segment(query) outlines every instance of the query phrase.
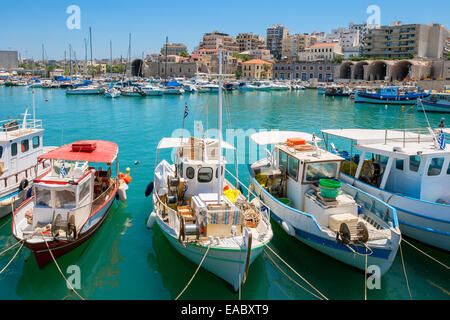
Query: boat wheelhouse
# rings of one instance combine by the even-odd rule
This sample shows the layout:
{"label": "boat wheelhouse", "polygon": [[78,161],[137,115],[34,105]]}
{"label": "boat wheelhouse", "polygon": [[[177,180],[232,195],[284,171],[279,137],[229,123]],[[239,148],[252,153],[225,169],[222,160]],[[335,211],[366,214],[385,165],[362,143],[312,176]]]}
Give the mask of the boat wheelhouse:
{"label": "boat wheelhouse", "polygon": [[281,226],[286,233],[317,250],[351,266],[365,270],[366,263],[379,266],[383,275],[390,267],[395,257],[401,238],[395,210],[387,204],[364,192],[358,190],[350,184],[338,182],[344,158],[319,148],[317,142],[321,140],[307,133],[286,131],[255,133],[250,139],[260,146],[274,146],[273,151],[267,151],[267,158],[259,160],[250,166],[251,186],[267,208],[269,208],[271,217]]}
{"label": "boat wheelhouse", "polygon": [[[51,161],[51,168],[36,179],[33,186],[34,196],[23,203],[14,213],[12,227],[12,232],[17,241],[23,241],[25,247],[29,248],[34,254],[40,268],[52,261],[52,257],[57,258],[76,248],[89,239],[101,226],[106,219],[117,196],[122,201],[126,201],[126,193],[127,185],[125,181],[130,182],[130,177],[118,173],[118,147],[115,143],[104,141],[79,141],[53,150],[39,157],[43,161]],[[106,165],[105,170],[101,167],[93,168],[94,164]],[[112,173],[112,163],[116,164],[116,174]]]}
{"label": "boat wheelhouse", "polygon": [[[347,157],[345,173],[342,174],[341,179],[362,191],[366,192],[392,205],[397,211],[400,228],[403,234],[422,242],[446,250],[450,250],[450,149],[445,144],[445,133],[441,133],[441,129],[435,131],[431,130],[409,129],[401,130],[348,129],[322,131],[327,142],[329,136],[350,140],[351,150]],[[354,150],[359,156],[353,156]]]}
{"label": "boat wheelhouse", "polygon": [[354,99],[355,103],[363,103],[384,104],[407,105],[412,105],[416,104],[418,99],[428,97],[430,93],[420,92],[413,92],[411,88],[391,87],[381,87],[375,89],[375,92],[363,91],[359,91],[355,92]]}
{"label": "boat wheelhouse", "polygon": [[26,109],[23,119],[12,119],[1,121],[0,138],[0,218],[12,213],[19,204],[31,195],[30,187],[34,179],[45,171],[50,164],[46,161],[38,161],[38,157],[53,148],[43,146],[43,138],[44,130],[42,124],[42,120],[32,119],[27,119],[28,114]]}

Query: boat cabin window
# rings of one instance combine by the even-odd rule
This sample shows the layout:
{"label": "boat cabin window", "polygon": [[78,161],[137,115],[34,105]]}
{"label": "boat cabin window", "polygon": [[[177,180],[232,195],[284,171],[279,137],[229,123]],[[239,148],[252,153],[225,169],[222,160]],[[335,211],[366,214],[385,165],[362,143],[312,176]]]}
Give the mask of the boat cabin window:
{"label": "boat cabin window", "polygon": [[288,176],[297,181],[298,179],[299,164],[299,160],[293,157],[289,156],[288,157],[288,171],[287,169]]}
{"label": "boat cabin window", "polygon": [[182,177],[183,179],[184,173],[184,167],[182,161],[178,166],[178,173],[181,179]]}
{"label": "boat cabin window", "polygon": [[186,170],[186,175],[188,179],[194,179],[195,175],[195,169],[191,167],[188,167]]}
{"label": "boat cabin window", "polygon": [[[219,170],[219,168],[217,168],[216,171],[216,179],[218,179],[219,178],[218,174]],[[221,169],[222,168],[221,172],[223,177],[224,169],[222,165]]]}
{"label": "boat cabin window", "polygon": [[80,186],[79,196],[79,200],[80,202],[85,199],[85,197],[89,194],[90,188],[90,179]]}
{"label": "boat cabin window", "polygon": [[279,164],[280,168],[282,166],[285,168],[287,168],[287,154],[285,152],[279,151]]}
{"label": "boat cabin window", "polygon": [[398,159],[396,161],[396,169],[403,171],[404,169],[404,160]]}
{"label": "boat cabin window", "polygon": [[209,167],[203,167],[198,170],[198,182],[203,183],[208,183],[212,181],[213,177],[213,169]]}
{"label": "boat cabin window", "polygon": [[414,155],[416,156],[410,156],[409,161],[409,167],[410,171],[417,172],[418,172],[420,166],[421,160],[420,156]]}
{"label": "boat cabin window", "polygon": [[12,145],[11,143],[11,156],[16,156],[17,154],[17,143],[13,143]]}
{"label": "boat cabin window", "polygon": [[36,193],[36,204],[40,206],[52,207],[51,206],[51,191],[46,189],[39,189]]}
{"label": "boat cabin window", "polygon": [[75,193],[75,192],[67,190],[62,190],[60,191],[55,191],[54,201],[55,207],[54,206],[55,209],[60,208],[70,208],[75,207],[76,198]]}
{"label": "boat cabin window", "polygon": [[444,162],[444,158],[433,158],[430,163],[428,171],[428,176],[437,176],[441,174]]}
{"label": "boat cabin window", "polygon": [[0,147],[0,160],[2,157],[3,152],[3,148],[1,145]]}
{"label": "boat cabin window", "polygon": [[312,163],[306,164],[305,168],[305,172],[304,183],[319,182],[320,179],[330,179],[337,178],[338,174],[339,162],[321,162],[319,163]]}
{"label": "boat cabin window", "polygon": [[21,143],[21,152],[24,153],[28,151],[29,149],[29,140],[23,140]]}
{"label": "boat cabin window", "polygon": [[450,175],[450,162],[447,170],[447,175]]}
{"label": "boat cabin window", "polygon": [[38,136],[34,136],[32,142],[33,140],[33,148],[38,148],[40,145],[40,137]]}

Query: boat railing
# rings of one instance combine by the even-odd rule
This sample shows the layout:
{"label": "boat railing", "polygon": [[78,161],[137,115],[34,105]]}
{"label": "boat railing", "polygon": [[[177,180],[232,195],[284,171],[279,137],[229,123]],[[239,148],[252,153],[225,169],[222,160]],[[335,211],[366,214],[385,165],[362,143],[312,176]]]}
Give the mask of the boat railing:
{"label": "boat railing", "polygon": [[[385,129],[384,144],[386,144],[389,142],[401,142],[404,147],[406,143],[413,143],[432,142],[433,138],[430,133],[429,129],[419,128],[415,128],[411,129]],[[434,130],[435,136],[438,137],[439,135],[438,130]]]}
{"label": "boat railing", "polygon": [[164,212],[168,215],[168,220],[167,225],[178,233],[180,229],[180,224],[178,214],[179,213],[165,204],[159,196],[158,192],[159,188],[158,184],[155,184],[155,189],[154,196],[156,197],[157,201],[155,204],[155,206],[159,212]]}
{"label": "boat railing", "polygon": [[369,216],[374,215],[386,223],[390,225],[395,228],[398,227],[398,222],[396,212],[394,208],[380,200],[365,193],[361,191],[354,187],[347,184],[342,184],[342,188],[345,193],[351,195],[361,208],[360,214],[364,214]]}
{"label": "boat railing", "polygon": [[[9,185],[9,180],[11,180],[11,178],[15,178],[13,183],[11,184],[17,184],[22,181],[20,180],[19,182],[19,177],[23,176],[22,180],[23,179],[27,179],[27,180],[32,177],[33,177],[33,170],[34,172],[34,177],[36,178],[38,173],[39,167],[40,166],[42,166],[42,170],[46,168],[46,163],[47,162],[43,161],[34,165],[23,170],[10,175],[5,177],[0,178],[0,188],[6,189],[10,184]],[[0,164],[2,164],[1,161]]]}
{"label": "boat railing", "polygon": [[0,121],[0,125],[5,135],[5,140],[16,138],[14,137],[20,136],[24,134],[30,133],[34,129],[43,129],[42,120],[34,119],[27,119],[25,124],[22,119],[9,119],[7,120]]}

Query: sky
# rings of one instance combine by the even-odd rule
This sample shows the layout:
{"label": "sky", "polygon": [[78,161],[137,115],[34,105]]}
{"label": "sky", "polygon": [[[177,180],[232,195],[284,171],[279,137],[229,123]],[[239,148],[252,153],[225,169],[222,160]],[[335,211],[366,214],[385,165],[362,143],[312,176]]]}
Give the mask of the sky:
{"label": "sky", "polygon": [[[89,38],[89,27],[92,27],[92,49],[94,58],[110,58],[110,41],[112,41],[113,57],[127,57],[128,53],[129,34],[131,33],[131,58],[139,58],[146,54],[159,52],[167,36],[170,42],[183,42],[191,52],[201,40],[204,33],[216,30],[236,36],[240,32],[252,32],[265,36],[267,27],[273,24],[281,24],[289,27],[291,33],[310,33],[315,30],[329,33],[333,28],[348,26],[348,22],[363,23],[371,16],[366,11],[371,4],[380,7],[381,25],[387,25],[394,21],[400,20],[404,23],[441,23],[450,29],[450,0],[351,0],[323,0],[317,1],[305,0],[194,0],[188,1],[138,0],[52,0],[0,0],[0,50],[17,50],[22,58],[42,59],[42,43],[45,49],[45,59],[63,59],[65,50],[68,56],[70,44],[79,60],[85,58],[84,40]],[[78,6],[80,10],[80,28],[71,29],[67,28],[67,20],[74,22],[71,18],[72,12],[67,13],[67,8],[72,5]]]}

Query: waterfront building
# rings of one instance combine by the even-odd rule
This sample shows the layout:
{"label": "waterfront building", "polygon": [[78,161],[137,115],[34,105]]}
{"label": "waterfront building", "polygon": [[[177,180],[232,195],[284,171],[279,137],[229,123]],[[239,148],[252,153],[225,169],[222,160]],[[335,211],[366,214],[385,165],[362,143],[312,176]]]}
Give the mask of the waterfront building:
{"label": "waterfront building", "polygon": [[240,52],[253,50],[264,49],[266,48],[265,38],[262,36],[256,35],[251,32],[249,33],[239,33],[236,38],[237,45],[238,47],[238,51]]}
{"label": "waterfront building", "polygon": [[439,59],[445,56],[450,51],[449,30],[444,26],[440,24],[431,23],[429,24],[416,24],[383,26],[378,29],[370,29],[364,38],[363,43],[362,55],[366,57],[406,58],[413,57]]}
{"label": "waterfront building", "polygon": [[334,69],[338,64],[325,61],[321,61],[319,62],[282,62],[274,64],[272,69],[274,79],[291,80],[298,80],[307,81],[311,79],[316,79],[321,82],[328,81],[333,81],[334,77]]}
{"label": "waterfront building", "polygon": [[218,31],[214,31],[210,33],[206,33],[203,37],[203,39],[200,43],[197,51],[206,50],[218,50],[221,45],[224,50],[231,52],[238,52],[239,48],[236,42],[236,39],[228,34],[219,32]]}
{"label": "waterfront building", "polygon": [[161,48],[161,54],[164,55],[180,55],[184,52],[188,53],[187,52],[188,50],[186,46],[182,43],[174,43],[170,42],[166,44]]}
{"label": "waterfront building", "polygon": [[268,61],[273,61],[273,56],[270,52],[270,50],[264,49],[253,49],[255,50],[250,50],[241,52],[240,54],[250,56],[251,59],[258,59]]}
{"label": "waterfront building", "polygon": [[295,34],[293,35],[287,35],[283,40],[282,53],[282,57],[291,57],[298,56],[299,52],[304,52],[313,45],[317,43],[317,37],[306,34]]}
{"label": "waterfront building", "polygon": [[330,34],[327,34],[324,40],[324,42],[328,42],[330,43],[335,42],[340,44],[343,49],[358,46],[360,45],[359,29],[351,29],[343,27],[340,28],[334,29],[333,29]]}
{"label": "waterfront building", "polygon": [[8,70],[17,69],[18,67],[18,52],[16,51],[0,51],[0,70]]}
{"label": "waterfront building", "polygon": [[258,59],[253,59],[246,62],[243,62],[241,67],[242,69],[242,77],[249,79],[255,79],[259,80],[264,79],[272,79],[272,63],[270,62]]}
{"label": "waterfront building", "polygon": [[298,58],[299,61],[328,61],[332,60],[337,57],[343,57],[342,46],[338,43],[319,43],[321,44],[316,44],[312,46],[304,52],[300,52]]}
{"label": "waterfront building", "polygon": [[275,59],[281,59],[282,55],[283,45],[283,41],[289,34],[289,28],[285,27],[281,25],[272,25],[271,27],[267,28],[267,35],[266,39],[267,49],[270,50],[271,54],[273,54]]}

